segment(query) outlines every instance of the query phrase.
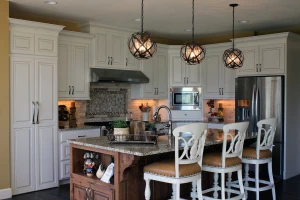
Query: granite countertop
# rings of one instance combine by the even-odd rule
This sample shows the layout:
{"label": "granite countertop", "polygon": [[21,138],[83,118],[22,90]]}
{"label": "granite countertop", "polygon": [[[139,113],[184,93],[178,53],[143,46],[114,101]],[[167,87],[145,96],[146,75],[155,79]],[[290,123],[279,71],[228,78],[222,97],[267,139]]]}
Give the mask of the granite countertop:
{"label": "granite countertop", "polygon": [[[145,156],[171,152],[175,150],[174,145],[169,146],[168,141],[166,136],[159,136],[157,145],[149,144],[109,144],[107,137],[103,136],[99,137],[93,138],[79,138],[81,139],[68,140],[68,142],[73,144],[85,146],[106,150],[123,153],[139,156]],[[207,134],[206,143],[205,141],[205,146],[208,146],[220,144],[223,142],[222,135],[223,135],[222,131],[220,132],[212,132]],[[247,136],[246,139],[249,139],[256,138],[256,136]]]}
{"label": "granite countertop", "polygon": [[71,131],[78,130],[93,129],[100,129],[100,127],[98,126],[93,126],[81,125],[77,125],[77,127],[71,127],[73,128],[68,127],[62,128],[64,129],[58,128],[59,131]]}
{"label": "granite countertop", "polygon": [[[206,123],[218,124],[222,124],[226,125],[224,124],[229,124],[229,122],[223,122],[225,121],[221,122],[216,122],[204,120],[192,120],[182,121],[184,120],[174,121],[173,119],[172,123],[195,123],[199,122]],[[165,122],[154,122],[158,124],[164,123],[168,123],[167,121]]]}

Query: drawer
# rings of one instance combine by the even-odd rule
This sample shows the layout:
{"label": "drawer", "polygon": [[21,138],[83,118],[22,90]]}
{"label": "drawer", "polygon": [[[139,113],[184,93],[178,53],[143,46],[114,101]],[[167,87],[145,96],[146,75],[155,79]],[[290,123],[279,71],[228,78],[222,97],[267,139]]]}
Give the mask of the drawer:
{"label": "drawer", "polygon": [[60,144],[60,161],[66,160],[70,159],[70,147],[69,143],[65,142],[64,142]]}
{"label": "drawer", "polygon": [[59,179],[61,180],[65,179],[70,178],[70,161],[68,160],[64,161],[62,161],[60,162],[60,166]]}
{"label": "drawer", "polygon": [[99,137],[100,135],[100,128],[96,128],[98,129],[87,129],[83,130],[69,131],[59,131],[60,133],[60,142],[65,142],[66,140],[73,139],[81,138],[92,137]]}
{"label": "drawer", "polygon": [[57,56],[57,37],[41,35],[36,34],[35,37],[35,55],[46,56]]}
{"label": "drawer", "polygon": [[187,120],[193,120],[197,121],[202,120],[202,110],[190,111],[183,111],[173,110],[172,113],[172,120],[180,120],[184,121]]}
{"label": "drawer", "polygon": [[24,54],[28,54],[33,55],[34,53],[34,35],[33,33],[15,32],[15,31],[10,33],[10,52],[13,53]]}

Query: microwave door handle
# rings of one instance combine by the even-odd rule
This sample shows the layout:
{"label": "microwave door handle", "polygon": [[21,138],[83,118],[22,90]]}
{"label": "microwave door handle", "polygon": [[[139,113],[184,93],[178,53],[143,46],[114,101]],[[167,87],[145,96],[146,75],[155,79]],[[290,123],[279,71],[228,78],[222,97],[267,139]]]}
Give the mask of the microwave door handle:
{"label": "microwave door handle", "polygon": [[194,95],[194,104],[197,104],[198,106],[199,102],[199,95],[200,94],[196,93]]}

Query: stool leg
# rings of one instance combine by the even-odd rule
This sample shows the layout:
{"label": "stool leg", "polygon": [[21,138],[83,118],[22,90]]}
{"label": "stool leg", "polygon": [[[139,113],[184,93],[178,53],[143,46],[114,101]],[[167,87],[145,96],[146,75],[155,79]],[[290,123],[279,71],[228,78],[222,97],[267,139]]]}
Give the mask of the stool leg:
{"label": "stool leg", "polygon": [[176,194],[175,195],[176,191],[175,193],[176,189],[176,185],[174,184],[172,184],[172,195],[170,200],[175,200],[175,196]]}
{"label": "stool leg", "polygon": [[272,192],[273,200],[276,200],[276,196],[275,187],[273,176],[272,169],[272,162],[269,162],[268,165],[268,169],[270,182],[272,185]]}
{"label": "stool leg", "polygon": [[243,200],[246,200],[245,191],[243,185],[243,184],[242,169],[238,170],[238,178],[240,190],[241,194],[245,194],[243,196]]}
{"label": "stool leg", "polygon": [[247,192],[246,187],[250,186],[249,185],[248,181],[249,175],[249,165],[247,162],[245,165],[245,199],[247,199],[248,194],[248,190]]}
{"label": "stool leg", "polygon": [[176,198],[174,199],[179,200],[180,200],[180,183],[177,183],[176,186]]}
{"label": "stool leg", "polygon": [[[233,172],[229,172],[228,175],[228,180],[227,178],[228,184],[228,188],[231,189],[232,173]],[[231,195],[231,192],[229,191],[227,193],[229,199]]]}
{"label": "stool leg", "polygon": [[197,192],[198,200],[202,200],[203,199],[202,194],[202,185],[201,181],[202,179],[201,178],[197,180]]}
{"label": "stool leg", "polygon": [[221,199],[224,200],[225,200],[226,196],[225,198],[225,173],[221,173]]}
{"label": "stool leg", "polygon": [[216,200],[218,197],[218,173],[214,173],[214,191],[213,196]]}
{"label": "stool leg", "polygon": [[192,200],[196,200],[196,196],[195,198],[196,195],[194,194],[198,194],[195,192],[200,191],[199,190],[198,188],[197,191],[196,190],[197,185],[198,187],[197,182],[198,181],[193,181],[192,184],[192,190],[191,194]]}
{"label": "stool leg", "polygon": [[151,193],[150,188],[150,179],[145,179],[146,183],[145,195],[145,199],[148,200],[150,200]]}
{"label": "stool leg", "polygon": [[255,180],[256,194],[256,200],[259,200],[259,164],[255,164]]}

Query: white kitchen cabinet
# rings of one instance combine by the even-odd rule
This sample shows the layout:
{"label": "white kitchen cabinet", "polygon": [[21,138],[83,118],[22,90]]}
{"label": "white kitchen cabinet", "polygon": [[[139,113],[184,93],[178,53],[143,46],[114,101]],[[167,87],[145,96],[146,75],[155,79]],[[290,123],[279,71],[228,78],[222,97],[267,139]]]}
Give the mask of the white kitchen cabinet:
{"label": "white kitchen cabinet", "polygon": [[67,142],[67,140],[81,138],[95,137],[99,137],[100,135],[100,128],[92,128],[94,129],[76,130],[63,130],[59,131],[59,176],[59,180],[62,180],[69,179],[70,175],[70,146]]}
{"label": "white kitchen cabinet", "polygon": [[[203,62],[203,81],[204,79],[203,87],[204,99],[235,99],[235,80],[236,74],[235,70],[230,69],[225,67],[223,60],[223,54],[226,49],[227,45],[223,43],[220,47],[213,45],[208,46],[206,56]],[[229,49],[229,44],[228,47]]]}
{"label": "white kitchen cabinet", "polygon": [[141,61],[137,59],[133,56],[129,50],[128,45],[128,40],[131,36],[133,34],[128,33],[124,33],[124,57],[125,69],[132,70],[140,70],[141,68]]}
{"label": "white kitchen cabinet", "polygon": [[282,75],[285,73],[286,59],[286,40],[280,39],[273,37],[263,36],[256,36],[254,37],[244,38],[236,40],[237,47],[244,53],[245,60],[243,66],[237,70],[237,76],[259,76],[278,75]]}
{"label": "white kitchen cabinet", "polygon": [[83,100],[89,100],[89,78],[90,70],[89,66],[90,56],[90,42],[93,37],[89,34],[83,33],[76,33],[68,31],[62,31],[60,34],[58,46],[58,98],[62,100],[62,99]]}
{"label": "white kitchen cabinet", "polygon": [[134,99],[151,99],[149,98],[156,99],[164,99],[168,98],[168,55],[164,45],[158,45],[158,48],[160,48],[153,58],[148,59],[143,61],[142,71],[149,79],[149,83],[141,84],[132,84],[131,94],[131,98]]}
{"label": "white kitchen cabinet", "polygon": [[[10,60],[10,91],[11,145],[11,185],[13,195],[54,187],[58,187],[57,130],[57,40],[59,31],[63,28],[62,26],[50,25],[26,21],[22,20],[10,19],[10,23],[11,45],[15,49],[11,49]],[[29,36],[27,45],[23,38]],[[35,38],[35,46],[32,42],[32,38]],[[22,50],[22,46],[27,47],[29,47]],[[21,38],[21,41],[14,43]]]}
{"label": "white kitchen cabinet", "polygon": [[174,52],[173,46],[170,55],[169,53],[170,82],[170,86],[175,86],[173,87],[180,86],[191,86],[200,87],[201,85],[201,68],[200,64],[198,65],[188,65],[182,61],[179,51],[180,48],[178,49]]}
{"label": "white kitchen cabinet", "polygon": [[203,117],[202,110],[194,110],[190,111],[186,110],[188,111],[180,110],[173,110],[171,111],[172,113],[172,120],[175,121],[188,121],[186,120],[197,121],[202,120]]}

